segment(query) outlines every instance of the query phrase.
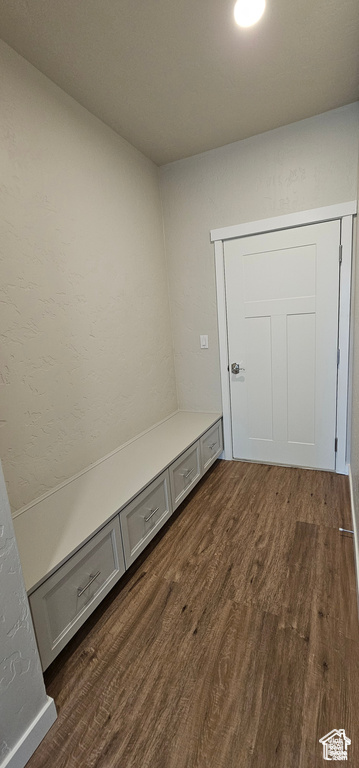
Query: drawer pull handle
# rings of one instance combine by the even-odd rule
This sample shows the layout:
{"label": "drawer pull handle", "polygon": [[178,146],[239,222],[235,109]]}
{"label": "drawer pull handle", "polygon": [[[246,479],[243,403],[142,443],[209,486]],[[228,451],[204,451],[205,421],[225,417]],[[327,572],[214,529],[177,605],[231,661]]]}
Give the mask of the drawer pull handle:
{"label": "drawer pull handle", "polygon": [[153,510],[150,510],[151,514],[143,519],[145,520],[143,521],[147,522],[153,517],[155,513],[159,511],[160,507],[159,506]]}
{"label": "drawer pull handle", "polygon": [[100,576],[101,572],[102,571],[98,571],[94,576],[90,576],[90,580],[88,582],[83,588],[78,588],[77,593],[78,597],[81,597],[83,594],[96,579]]}
{"label": "drawer pull handle", "polygon": [[210,446],[209,444],[209,449],[212,450],[214,450],[212,449],[216,446],[216,442],[212,443]]}
{"label": "drawer pull handle", "polygon": [[183,476],[186,479],[196,470],[193,468],[194,469],[186,470],[180,474]]}

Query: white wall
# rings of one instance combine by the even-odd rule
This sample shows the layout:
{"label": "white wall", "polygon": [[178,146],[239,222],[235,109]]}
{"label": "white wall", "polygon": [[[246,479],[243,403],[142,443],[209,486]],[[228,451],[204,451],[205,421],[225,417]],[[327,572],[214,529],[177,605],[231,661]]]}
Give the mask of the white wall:
{"label": "white wall", "polygon": [[[358,595],[359,601],[359,228],[357,220],[355,229],[356,231],[354,250],[354,274],[353,297],[352,320],[352,399],[350,411],[351,415],[351,438],[350,467],[353,515],[353,522],[355,533],[356,563],[357,569]],[[359,173],[358,175],[358,199],[359,197]]]}
{"label": "white wall", "polygon": [[162,212],[157,167],[58,88],[6,45],[0,42],[0,269],[0,330],[1,350],[0,373],[0,451],[11,504],[14,511],[174,411],[177,407],[164,252]]}
{"label": "white wall", "polygon": [[[1,588],[0,615],[0,766],[9,765],[19,768],[25,763],[21,758],[29,758],[48,728],[44,728],[44,723],[40,724],[40,732],[38,720],[42,713],[47,710],[48,727],[52,723],[56,714],[53,702],[46,695],[39,658],[34,635],[29,606],[24,585],[2,470],[0,462],[0,566]],[[26,733],[38,722],[26,744],[21,742]]]}
{"label": "white wall", "polygon": [[[239,142],[161,168],[161,185],[164,215],[166,250],[169,278],[178,398],[180,407],[193,410],[200,409],[215,411],[221,409],[217,332],[214,264],[214,254],[209,235],[211,229],[356,199],[359,119],[359,105],[355,104]],[[208,332],[209,350],[199,351],[199,336]]]}

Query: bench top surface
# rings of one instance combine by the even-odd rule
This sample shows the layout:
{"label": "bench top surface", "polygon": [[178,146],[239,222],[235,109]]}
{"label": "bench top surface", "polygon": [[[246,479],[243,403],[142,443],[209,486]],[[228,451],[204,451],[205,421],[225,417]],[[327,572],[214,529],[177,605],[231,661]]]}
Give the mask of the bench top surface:
{"label": "bench top surface", "polygon": [[108,521],[165,469],[188,447],[222,417],[220,413],[200,413],[179,411],[166,420],[130,442],[103,460],[38,500],[14,517],[15,531],[26,588],[30,593]]}

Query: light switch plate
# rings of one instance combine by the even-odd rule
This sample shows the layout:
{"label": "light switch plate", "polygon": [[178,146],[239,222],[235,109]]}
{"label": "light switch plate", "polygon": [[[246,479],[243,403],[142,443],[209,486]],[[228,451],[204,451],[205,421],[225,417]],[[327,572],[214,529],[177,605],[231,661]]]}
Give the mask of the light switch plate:
{"label": "light switch plate", "polygon": [[208,335],[200,335],[200,348],[203,349],[208,349]]}

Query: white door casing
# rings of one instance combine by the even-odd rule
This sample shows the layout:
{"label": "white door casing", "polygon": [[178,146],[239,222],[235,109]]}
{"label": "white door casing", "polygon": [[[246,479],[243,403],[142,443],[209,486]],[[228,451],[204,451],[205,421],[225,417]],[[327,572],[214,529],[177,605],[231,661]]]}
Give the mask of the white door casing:
{"label": "white door casing", "polygon": [[353,222],[357,209],[357,200],[326,207],[223,228],[211,231],[211,241],[214,241],[220,362],[224,440],[223,459],[233,459],[230,390],[228,369],[229,363],[227,329],[227,320],[224,265],[224,246],[227,241],[249,235],[300,227],[307,224],[336,220],[340,222],[342,258],[339,292],[339,330],[340,364],[338,368],[337,393],[337,411],[336,434],[337,438],[336,471],[342,473],[348,473],[346,450],[347,442],[347,416],[349,369],[349,334]]}
{"label": "white door casing", "polygon": [[[230,240],[225,243],[224,249],[230,376],[233,452],[234,458],[331,470],[335,468],[337,363],[340,221],[322,223]],[[239,373],[232,373],[231,364],[238,361]]]}

